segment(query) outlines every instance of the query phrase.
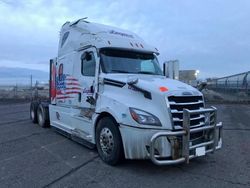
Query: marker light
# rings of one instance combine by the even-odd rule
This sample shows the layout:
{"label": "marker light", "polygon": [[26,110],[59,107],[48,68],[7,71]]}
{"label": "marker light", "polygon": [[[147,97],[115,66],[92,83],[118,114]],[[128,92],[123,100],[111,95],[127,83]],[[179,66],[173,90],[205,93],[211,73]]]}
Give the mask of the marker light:
{"label": "marker light", "polygon": [[164,92],[168,91],[168,88],[163,86],[158,89],[162,92]]}

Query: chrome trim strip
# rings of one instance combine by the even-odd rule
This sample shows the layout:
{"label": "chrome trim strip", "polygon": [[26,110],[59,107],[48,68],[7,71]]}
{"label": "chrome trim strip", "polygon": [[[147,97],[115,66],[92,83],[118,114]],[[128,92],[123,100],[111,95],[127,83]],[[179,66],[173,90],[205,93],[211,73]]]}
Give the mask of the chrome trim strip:
{"label": "chrome trim strip", "polygon": [[[203,118],[205,118],[205,116],[203,115],[198,116],[200,117],[190,118],[191,122],[193,120],[197,120]],[[184,119],[177,118],[173,118],[173,121],[177,122],[178,121],[182,122],[183,120]]]}
{"label": "chrome trim strip", "polygon": [[169,101],[169,104],[172,105],[192,105],[199,104],[203,104],[203,101],[199,100],[198,102],[193,102],[181,103],[177,103],[173,101]]}

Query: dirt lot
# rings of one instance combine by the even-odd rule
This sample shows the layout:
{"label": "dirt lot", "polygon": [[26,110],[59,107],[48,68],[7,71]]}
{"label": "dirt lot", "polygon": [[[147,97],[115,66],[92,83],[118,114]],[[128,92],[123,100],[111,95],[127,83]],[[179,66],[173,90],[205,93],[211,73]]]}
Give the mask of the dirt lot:
{"label": "dirt lot", "polygon": [[1,104],[0,110],[0,187],[120,187],[204,187],[250,187],[250,105],[215,105],[219,109],[218,117],[224,124],[224,144],[223,149],[213,154],[197,159],[192,160],[189,165],[184,164],[175,166],[156,166],[149,161],[126,161],[119,166],[113,167],[104,164],[99,158],[96,150],[90,150],[64,137],[50,129],[43,129],[38,126],[31,123],[29,119],[29,104],[10,104],[12,105]]}

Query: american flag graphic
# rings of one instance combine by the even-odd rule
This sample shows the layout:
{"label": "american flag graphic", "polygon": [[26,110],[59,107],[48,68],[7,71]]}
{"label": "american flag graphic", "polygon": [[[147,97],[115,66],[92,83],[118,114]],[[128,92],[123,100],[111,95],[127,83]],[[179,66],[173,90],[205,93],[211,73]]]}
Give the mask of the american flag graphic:
{"label": "american flag graphic", "polygon": [[79,82],[79,80],[71,76],[67,75],[63,75],[61,79],[58,78],[57,81],[56,88],[56,99],[61,99],[74,98],[75,96],[75,94],[81,93],[81,88]]}

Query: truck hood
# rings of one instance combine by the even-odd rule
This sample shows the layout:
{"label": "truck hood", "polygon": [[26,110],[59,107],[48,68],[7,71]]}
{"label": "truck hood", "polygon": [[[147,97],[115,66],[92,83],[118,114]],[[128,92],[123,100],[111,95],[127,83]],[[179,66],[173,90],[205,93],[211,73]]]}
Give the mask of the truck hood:
{"label": "truck hood", "polygon": [[[127,83],[128,81],[129,80],[138,79],[138,81],[135,85],[145,90],[149,91],[153,93],[172,95],[202,95],[197,89],[189,85],[179,81],[167,78],[165,76],[151,75],[147,75],[139,74],[141,75],[125,74],[105,74],[104,78],[121,82]],[[159,88],[161,88],[163,87],[167,88],[167,91],[163,91]]]}

